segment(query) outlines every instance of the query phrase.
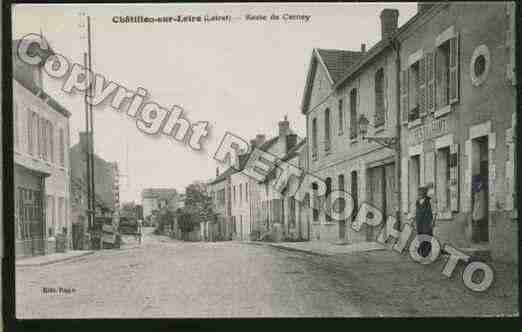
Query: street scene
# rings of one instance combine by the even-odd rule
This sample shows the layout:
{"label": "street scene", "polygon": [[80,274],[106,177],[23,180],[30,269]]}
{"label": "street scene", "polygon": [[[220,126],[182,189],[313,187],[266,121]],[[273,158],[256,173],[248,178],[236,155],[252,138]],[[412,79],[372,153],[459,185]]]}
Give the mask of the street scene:
{"label": "street scene", "polygon": [[421,2],[415,3],[247,4],[13,5],[12,82],[14,187],[12,224],[14,232],[16,315],[17,319],[92,318],[373,317],[518,317],[518,215],[516,135],[516,2]]}
{"label": "street scene", "polygon": [[[157,318],[210,317],[340,317],[475,316],[516,316],[518,291],[511,274],[515,272],[505,265],[499,265],[496,270],[504,284],[494,284],[488,294],[470,293],[456,276],[451,281],[440,275],[441,266],[418,266],[407,257],[384,251],[371,251],[327,256],[235,241],[186,243],[163,236],[153,236],[151,228],[146,228],[143,246],[137,246],[132,238],[122,250],[100,251],[90,255],[48,265],[17,267],[17,309],[21,313],[18,318],[109,318],[122,317],[131,318],[148,317]],[[44,287],[57,289],[57,293],[42,294]],[[75,290],[68,294],[64,289]]]}

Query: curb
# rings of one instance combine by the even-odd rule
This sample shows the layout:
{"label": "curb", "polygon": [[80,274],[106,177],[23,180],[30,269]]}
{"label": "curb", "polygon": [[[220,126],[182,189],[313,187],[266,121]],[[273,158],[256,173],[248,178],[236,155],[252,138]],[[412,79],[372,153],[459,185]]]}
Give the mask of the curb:
{"label": "curb", "polygon": [[326,257],[333,256],[330,254],[321,253],[305,249],[295,248],[288,247],[272,243],[267,242],[263,242],[253,241],[248,243],[253,245],[271,247],[276,249],[290,251],[303,253],[317,256]]}
{"label": "curb", "polygon": [[72,260],[78,258],[84,257],[85,256],[94,254],[94,251],[90,251],[82,254],[69,257],[67,257],[51,261],[39,263],[27,264],[15,264],[15,267],[24,267],[43,266],[61,262]]}

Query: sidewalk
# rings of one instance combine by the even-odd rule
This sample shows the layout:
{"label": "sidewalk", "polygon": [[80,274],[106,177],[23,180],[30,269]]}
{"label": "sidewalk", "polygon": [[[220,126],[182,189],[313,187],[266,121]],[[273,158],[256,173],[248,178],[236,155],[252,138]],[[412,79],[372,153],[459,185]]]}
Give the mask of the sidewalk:
{"label": "sidewalk", "polygon": [[37,266],[41,266],[55,263],[69,260],[89,255],[94,253],[93,251],[83,250],[73,250],[63,253],[58,253],[50,254],[21,259],[16,261],[16,267]]}
{"label": "sidewalk", "polygon": [[385,250],[386,247],[376,242],[364,242],[348,244],[339,242],[335,243],[323,241],[308,241],[306,242],[250,242],[256,244],[263,244],[282,249],[297,251],[318,255],[329,256],[340,254],[348,254],[358,252],[362,252],[380,250]]}

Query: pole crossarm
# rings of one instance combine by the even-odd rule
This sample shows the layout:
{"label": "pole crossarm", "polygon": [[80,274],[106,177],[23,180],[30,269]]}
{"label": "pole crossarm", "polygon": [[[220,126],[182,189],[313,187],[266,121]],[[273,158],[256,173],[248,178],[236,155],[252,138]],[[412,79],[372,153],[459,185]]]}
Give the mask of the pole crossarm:
{"label": "pole crossarm", "polygon": [[399,140],[395,137],[383,137],[367,136],[363,136],[363,139],[367,140],[369,142],[374,142],[384,147],[397,151],[399,150],[398,141]]}

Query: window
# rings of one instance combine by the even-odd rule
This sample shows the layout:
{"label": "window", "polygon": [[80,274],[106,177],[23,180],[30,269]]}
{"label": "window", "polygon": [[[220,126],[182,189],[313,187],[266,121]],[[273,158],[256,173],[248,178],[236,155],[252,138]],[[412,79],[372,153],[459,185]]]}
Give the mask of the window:
{"label": "window", "polygon": [[318,197],[317,196],[318,185],[314,182],[312,185],[313,195],[313,202],[312,206],[313,216],[313,220],[314,222],[318,222],[319,220],[319,213],[317,201]]}
{"label": "window", "polygon": [[49,132],[49,158],[52,163],[54,163],[54,152],[55,154],[54,147],[54,128],[52,123],[50,121],[48,126]]}
{"label": "window", "polygon": [[444,212],[449,210],[451,205],[450,200],[450,147],[448,146],[437,150],[436,159],[436,184],[437,204],[437,208],[438,212]]}
{"label": "window", "polygon": [[236,201],[236,186],[233,186],[233,198],[235,204]]}
{"label": "window", "polygon": [[385,121],[385,104],[384,97],[385,99],[384,88],[384,71],[381,67],[375,74],[374,90],[375,96],[375,127],[379,126],[384,125]]}
{"label": "window", "polygon": [[344,133],[344,125],[343,106],[343,99],[339,99],[338,104],[338,134],[341,135]]}
{"label": "window", "polygon": [[325,111],[325,151],[329,151],[330,149],[331,138],[330,133],[330,110],[328,107]]}
{"label": "window", "polygon": [[[329,176],[325,181],[326,186],[325,199],[330,197],[330,196],[332,189],[332,180]],[[332,220],[331,213],[326,213],[326,222],[332,222]]]}
{"label": "window", "polygon": [[49,235],[50,237],[54,236],[56,227],[56,214],[54,196],[48,194],[47,199],[47,219],[48,223]]}
{"label": "window", "polygon": [[245,183],[245,201],[248,201],[248,183]]}
{"label": "window", "polygon": [[[435,60],[433,61],[435,65],[434,71],[436,76],[436,83],[434,88],[429,88],[434,90],[436,95],[434,108],[439,108],[458,102],[459,98],[460,81],[459,66],[460,59],[459,48],[459,35],[457,35],[440,44],[435,51]],[[480,62],[479,65],[477,69],[480,69]]]}
{"label": "window", "polygon": [[65,166],[65,141],[64,132],[63,128],[60,128],[59,133],[59,140],[60,158],[60,164],[61,166]]}
{"label": "window", "polygon": [[[342,174],[341,173],[338,177],[338,190],[344,192],[345,190],[345,186],[344,175]],[[338,199],[337,202],[339,202],[339,206],[337,210],[343,212],[345,207],[345,203],[344,199]]]}
{"label": "window", "polygon": [[27,114],[27,129],[28,147],[28,151],[30,155],[34,155],[35,144],[34,133],[34,114],[32,111],[28,111]]}
{"label": "window", "polygon": [[295,222],[296,220],[295,215],[296,211],[295,206],[295,199],[292,195],[292,197],[289,197],[289,225],[293,227],[295,227]]}
{"label": "window", "polygon": [[355,218],[358,207],[358,185],[357,172],[352,170],[351,175],[351,193],[353,201],[353,207],[354,205],[352,216],[352,222]]}
{"label": "window", "polygon": [[241,203],[243,195],[242,189],[243,187],[241,183],[239,185],[239,200]]}
{"label": "window", "polygon": [[441,107],[445,106],[449,104],[449,66],[450,56],[449,41],[446,41],[437,48],[436,53],[436,103],[437,107]]}
{"label": "window", "polygon": [[420,185],[421,176],[421,172],[420,155],[415,155],[410,157],[410,173],[409,171],[410,188],[409,193],[410,211],[415,211],[415,203]]}
{"label": "window", "polygon": [[312,121],[312,157],[314,160],[317,159],[317,120],[315,117]]}
{"label": "window", "polygon": [[351,90],[350,95],[350,138],[352,139],[357,137],[357,91],[355,88]]}
{"label": "window", "polygon": [[420,102],[419,94],[420,72],[420,66],[419,61],[411,65],[409,75],[410,75],[409,80],[409,108],[408,121],[416,121],[419,117],[419,100]]}

